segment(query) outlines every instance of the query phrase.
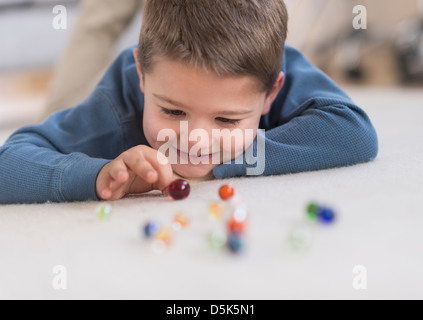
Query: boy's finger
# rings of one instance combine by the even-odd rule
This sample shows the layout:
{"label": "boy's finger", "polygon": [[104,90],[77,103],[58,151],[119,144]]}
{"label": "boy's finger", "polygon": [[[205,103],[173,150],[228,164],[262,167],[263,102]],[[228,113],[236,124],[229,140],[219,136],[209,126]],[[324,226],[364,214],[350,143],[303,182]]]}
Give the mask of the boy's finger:
{"label": "boy's finger", "polygon": [[119,160],[115,162],[110,170],[110,175],[112,179],[118,182],[122,183],[126,181],[129,177],[129,175],[127,171],[127,167],[124,162],[125,161]]}
{"label": "boy's finger", "polygon": [[154,168],[158,174],[158,178],[156,186],[159,190],[164,190],[173,180],[173,171],[171,166],[169,162],[165,156],[161,153],[157,151],[152,149],[152,152],[147,152],[143,154],[145,158]]}
{"label": "boy's finger", "polygon": [[97,195],[100,199],[106,200],[110,198],[112,194],[112,192],[109,187],[111,180],[111,179],[108,175],[107,178],[100,181],[96,187],[96,191]]}
{"label": "boy's finger", "polygon": [[107,188],[103,189],[100,193],[100,198],[104,200],[108,200],[112,195],[112,191],[110,189]]}
{"label": "boy's finger", "polygon": [[153,183],[157,181],[158,175],[155,169],[144,156],[144,154],[139,152],[131,152],[123,159],[126,165],[131,170],[145,181],[149,183]]}
{"label": "boy's finger", "polygon": [[122,186],[124,182],[121,182],[117,180],[113,180],[111,181],[110,181],[109,185],[109,189],[110,189],[112,193],[114,193]]}

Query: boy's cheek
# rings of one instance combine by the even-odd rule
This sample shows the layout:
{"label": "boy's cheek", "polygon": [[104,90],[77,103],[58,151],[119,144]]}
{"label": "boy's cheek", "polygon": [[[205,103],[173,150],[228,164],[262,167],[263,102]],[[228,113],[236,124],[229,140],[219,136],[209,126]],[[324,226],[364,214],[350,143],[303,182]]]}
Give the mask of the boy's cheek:
{"label": "boy's cheek", "polygon": [[[232,139],[230,146],[221,142],[222,158],[222,163],[236,158],[241,155],[251,146],[255,139],[257,134],[257,129],[244,129],[243,131],[242,138],[236,139]],[[242,143],[239,142],[242,141]]]}
{"label": "boy's cheek", "polygon": [[160,118],[150,117],[145,117],[143,121],[143,127],[144,133],[150,145],[156,149],[165,142],[162,142],[158,141],[163,132],[165,132],[164,130],[168,129],[172,130],[172,128],[168,128],[168,127]]}

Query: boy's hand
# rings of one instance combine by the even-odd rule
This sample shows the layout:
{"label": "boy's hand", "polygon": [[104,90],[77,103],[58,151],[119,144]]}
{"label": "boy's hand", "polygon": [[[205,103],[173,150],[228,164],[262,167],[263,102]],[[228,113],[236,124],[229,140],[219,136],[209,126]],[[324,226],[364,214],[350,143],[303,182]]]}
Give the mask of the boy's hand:
{"label": "boy's hand", "polygon": [[105,200],[116,200],[121,198],[128,194],[135,194],[147,192],[153,190],[160,190],[166,193],[167,186],[178,177],[173,172],[171,165],[163,154],[147,146],[141,145],[132,148],[123,153],[117,158],[103,167],[98,174],[96,182],[96,193],[99,198]]}

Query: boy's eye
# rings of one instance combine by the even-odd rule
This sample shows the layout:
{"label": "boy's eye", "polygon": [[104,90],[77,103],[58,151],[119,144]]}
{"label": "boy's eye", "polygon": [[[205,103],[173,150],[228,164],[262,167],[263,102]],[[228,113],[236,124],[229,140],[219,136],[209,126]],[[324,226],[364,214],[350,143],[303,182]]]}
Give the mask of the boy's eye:
{"label": "boy's eye", "polygon": [[161,108],[161,111],[166,114],[168,115],[177,116],[181,116],[185,115],[185,112],[184,112],[180,110],[175,110],[171,109]]}
{"label": "boy's eye", "polygon": [[224,118],[218,117],[220,118],[216,118],[216,120],[218,120],[220,122],[228,124],[234,125],[238,124],[240,120],[236,119],[232,119]]}

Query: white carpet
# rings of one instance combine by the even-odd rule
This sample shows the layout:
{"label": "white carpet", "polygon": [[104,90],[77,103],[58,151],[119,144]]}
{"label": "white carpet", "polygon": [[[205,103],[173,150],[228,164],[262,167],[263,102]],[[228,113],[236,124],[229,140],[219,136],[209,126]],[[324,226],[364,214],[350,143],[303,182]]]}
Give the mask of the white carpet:
{"label": "white carpet", "polygon": [[[109,220],[98,222],[95,212],[98,202],[57,204],[0,206],[0,299],[39,299],[235,299],[423,299],[423,258],[420,251],[423,241],[423,207],[421,203],[423,187],[423,90],[375,89],[350,88],[346,91],[366,110],[373,122],[379,135],[380,151],[375,161],[350,167],[282,176],[191,182],[192,193],[185,201],[175,201],[154,193],[113,202],[113,214]],[[233,184],[237,193],[247,201],[250,211],[244,253],[235,256],[227,252],[214,252],[207,247],[206,234],[216,226],[208,219],[207,208],[210,202],[218,199],[217,190],[224,181]],[[309,226],[313,236],[312,246],[307,251],[295,252],[287,245],[287,238],[291,230],[304,222],[304,208],[311,200],[330,205],[337,211],[337,222],[330,226]],[[178,210],[191,215],[191,224],[176,235],[170,249],[162,254],[155,254],[141,234],[140,227],[153,217],[167,224]],[[53,285],[58,278],[52,269],[58,265],[65,266],[67,273],[67,290],[56,290]],[[354,266],[363,266],[368,273],[353,273]],[[366,290],[356,290],[353,283],[366,284]],[[1,144],[10,132],[0,132]]]}

